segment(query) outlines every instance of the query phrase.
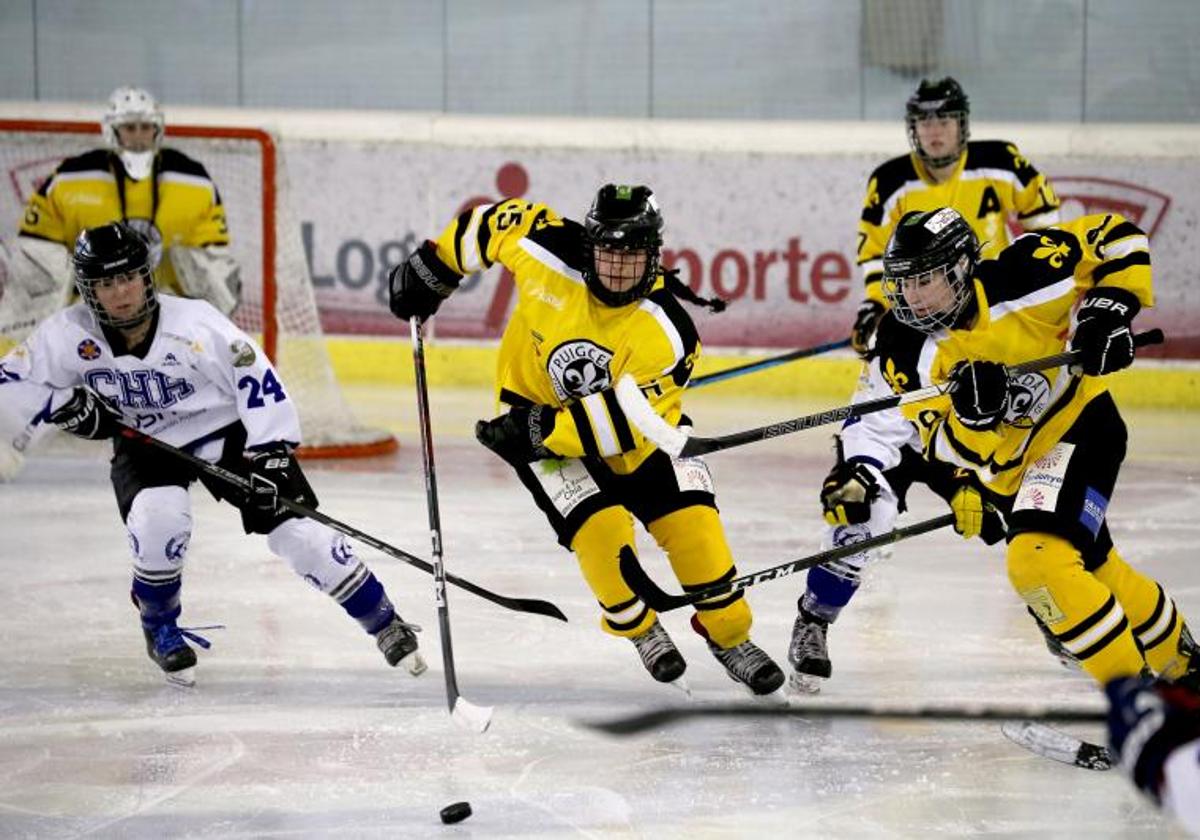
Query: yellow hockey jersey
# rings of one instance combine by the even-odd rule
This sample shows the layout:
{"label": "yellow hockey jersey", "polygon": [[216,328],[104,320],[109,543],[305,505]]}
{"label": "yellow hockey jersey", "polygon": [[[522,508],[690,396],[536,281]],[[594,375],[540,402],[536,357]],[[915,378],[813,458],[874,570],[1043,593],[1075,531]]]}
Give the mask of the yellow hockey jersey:
{"label": "yellow hockey jersey", "polygon": [[601,457],[614,473],[629,474],[655,449],[626,418],[617,401],[613,387],[622,374],[631,373],[659,414],[675,426],[681,417],[681,396],[701,349],[694,323],[659,276],[647,298],[619,307],[607,307],[589,293],[583,275],[585,255],[583,226],[538,203],[514,199],[468,209],[446,227],[436,242],[438,257],[464,276],[502,262],[514,276],[519,299],[502,335],[497,374],[498,399],[507,405],[540,404],[557,407],[553,432],[543,440],[548,449],[563,457]]}
{"label": "yellow hockey jersey", "polygon": [[882,256],[895,225],[908,212],[930,210],[948,206],[957,210],[972,227],[980,241],[984,258],[993,258],[1010,243],[1007,221],[1013,213],[1027,231],[1055,224],[1059,221],[1059,201],[1048,182],[1019,151],[1016,146],[1005,141],[970,141],[950,178],[939,184],[932,181],[914,153],[894,158],[876,168],[870,177],[858,228],[857,263],[862,269],[867,298],[885,304],[879,285],[882,275]]}
{"label": "yellow hockey jersey", "polygon": [[[163,148],[156,157],[152,176],[136,182],[128,177],[118,157],[101,148],[64,160],[52,175],[28,201],[19,234],[61,243],[70,251],[80,231],[119,220],[130,222],[136,229],[144,229],[151,221],[160,233],[164,250],[174,245],[197,247],[229,244],[225,210],[219,192],[202,164],[175,149]],[[158,283],[173,291],[180,291],[169,260],[163,260],[155,271]]]}
{"label": "yellow hockey jersey", "polygon": [[[1052,228],[1021,235],[995,259],[980,262],[973,279],[979,310],[974,322],[962,329],[941,330],[928,336],[900,323],[890,311],[881,320],[875,346],[881,374],[897,394],[946,381],[954,365],[963,360],[989,360],[1010,365],[1062,352],[1069,342],[1076,303],[1085,291],[1097,286],[1116,286],[1132,292],[1147,307],[1153,304],[1148,238],[1137,226],[1117,214],[1087,216]],[[921,431],[927,457],[974,470],[988,488],[1005,497],[1016,493],[1027,465],[1048,452],[1076,420],[1089,401],[1108,390],[1103,377],[1074,376],[1064,367],[1016,376],[1010,384],[1010,405],[1003,422],[995,430],[979,431],[964,427],[953,413],[949,396],[903,406],[903,412]]]}

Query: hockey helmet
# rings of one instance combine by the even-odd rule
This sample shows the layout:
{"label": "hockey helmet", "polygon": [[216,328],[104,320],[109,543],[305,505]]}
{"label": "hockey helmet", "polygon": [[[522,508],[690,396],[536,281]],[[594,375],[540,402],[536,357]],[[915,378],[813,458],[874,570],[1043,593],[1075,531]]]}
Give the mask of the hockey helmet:
{"label": "hockey helmet", "polygon": [[584,221],[585,259],[584,278],[591,293],[604,304],[615,307],[622,306],[644,297],[649,291],[658,273],[662,237],[663,219],[652,191],[648,187],[607,184],[598,191]]}
{"label": "hockey helmet", "polygon": [[[83,230],[76,239],[73,255],[75,282],[78,292],[100,324],[120,328],[134,327],[149,318],[158,305],[150,264],[150,250],[142,236],[121,221]],[[110,313],[97,297],[97,287],[109,287],[119,278],[131,277],[141,278],[144,294],[142,305],[137,311],[121,316]]]}
{"label": "hockey helmet", "polygon": [[[143,89],[132,87],[120,87],[111,94],[102,118],[102,134],[108,147],[119,156],[129,176],[135,180],[142,180],[151,174],[154,157],[161,144],[165,129],[165,120],[162,110],[152,95]],[[130,150],[123,147],[117,132],[118,127],[135,123],[154,125],[154,135],[151,149]]]}
{"label": "hockey helmet", "polygon": [[948,207],[930,211],[909,211],[898,223],[884,251],[882,290],[899,322],[926,333],[956,326],[974,299],[973,275],[980,249],[977,237],[968,223],[957,211]]}
{"label": "hockey helmet", "polygon": [[[954,78],[948,76],[936,81],[922,80],[914,94],[906,102],[906,123],[908,136],[911,147],[921,160],[930,167],[943,167],[955,162],[966,148],[969,137],[969,100],[961,86]],[[958,126],[958,144],[954,151],[940,156],[932,156],[923,149],[917,131],[918,122],[933,117],[956,118]]]}

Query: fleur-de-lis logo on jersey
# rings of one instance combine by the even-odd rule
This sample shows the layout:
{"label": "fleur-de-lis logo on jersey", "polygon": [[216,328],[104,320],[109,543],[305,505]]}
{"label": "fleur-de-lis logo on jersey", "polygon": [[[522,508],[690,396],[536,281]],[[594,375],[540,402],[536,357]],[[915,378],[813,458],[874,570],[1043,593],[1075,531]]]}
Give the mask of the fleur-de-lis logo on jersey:
{"label": "fleur-de-lis logo on jersey", "polygon": [[1030,165],[1029,161],[1019,151],[1016,146],[1012,144],[1008,144],[1006,148],[1012,156],[1013,160],[1014,168],[1018,170],[1029,167]]}
{"label": "fleur-de-lis logo on jersey", "polygon": [[897,370],[893,359],[888,358],[884,366],[882,373],[884,378],[896,393],[903,393],[909,381],[909,376],[902,371]]}
{"label": "fleur-de-lis logo on jersey", "polygon": [[877,179],[872,178],[869,183],[867,193],[865,200],[865,207],[870,208],[877,206],[880,202],[877,186]]}
{"label": "fleur-de-lis logo on jersey", "polygon": [[1042,246],[1034,250],[1033,257],[1047,260],[1055,268],[1061,268],[1070,252],[1070,246],[1065,243],[1057,243],[1052,239],[1046,236],[1041,236],[1039,240]]}

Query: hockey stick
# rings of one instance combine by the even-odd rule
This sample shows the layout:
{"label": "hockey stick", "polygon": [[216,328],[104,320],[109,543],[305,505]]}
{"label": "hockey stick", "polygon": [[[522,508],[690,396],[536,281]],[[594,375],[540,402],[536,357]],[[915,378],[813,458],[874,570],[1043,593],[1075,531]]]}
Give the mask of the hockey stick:
{"label": "hockey stick", "polygon": [[[646,438],[673,457],[689,457],[706,454],[849,419],[949,394],[950,383],[935,384],[911,392],[869,400],[717,437],[699,437],[672,426],[656,413],[631,376],[626,373],[618,382],[615,389],[619,404],[627,417]],[[1010,376],[1076,363],[1078,359],[1076,351],[1066,351],[1008,367]],[[1134,335],[1134,345],[1138,347],[1161,343],[1164,335],[1158,328]]]}
{"label": "hockey stick", "polygon": [[461,696],[457,683],[448,610],[443,551],[427,383],[423,345],[421,319],[414,316],[410,321],[417,400],[428,515],[433,554],[433,575],[442,651],[447,701],[452,719],[460,726],[481,733],[488,728],[493,712],[491,707],[475,705]]}
{"label": "hockey stick", "polygon": [[[432,574],[435,569],[429,562],[320,512],[281,496],[276,500],[279,505],[301,516],[320,522],[389,556]],[[242,476],[216,464],[211,463],[175,446],[126,426],[121,426],[118,432],[121,436],[161,450],[187,462],[198,470],[245,492],[250,492],[251,483]],[[537,614],[566,621],[566,617],[556,605],[542,600],[510,597],[494,593],[467,580],[447,574],[447,581],[477,596],[513,611]]]}
{"label": "hockey stick", "polygon": [[767,369],[787,362],[817,355],[830,351],[850,346],[850,338],[796,350],[696,377],[689,382],[688,388],[693,389],[743,375]]}
{"label": "hockey stick", "polygon": [[665,612],[694,604],[701,601],[731,594],[761,583],[789,576],[794,573],[881,546],[890,544],[954,524],[954,514],[946,514],[847,545],[835,548],[713,585],[700,590],[679,595],[673,595],[662,590],[647,574],[631,549],[625,547],[621,550],[619,563],[622,577],[631,590],[648,606],[657,612]]}
{"label": "hockey stick", "polygon": [[816,718],[975,721],[1028,721],[1035,724],[1054,723],[1090,723],[1105,722],[1106,715],[1104,711],[1035,705],[1012,707],[983,704],[946,705],[924,704],[901,706],[882,704],[850,705],[798,704],[793,702],[786,706],[759,704],[715,705],[689,704],[635,713],[605,721],[584,723],[589,728],[612,735],[632,735],[698,718],[753,719],[763,717],[809,719]]}

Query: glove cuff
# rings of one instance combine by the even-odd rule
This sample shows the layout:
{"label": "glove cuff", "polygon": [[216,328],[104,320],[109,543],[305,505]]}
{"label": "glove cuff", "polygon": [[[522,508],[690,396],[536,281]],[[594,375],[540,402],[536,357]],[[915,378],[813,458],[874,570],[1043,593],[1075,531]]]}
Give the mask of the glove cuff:
{"label": "glove cuff", "polygon": [[442,298],[448,297],[459,287],[462,277],[437,256],[435,243],[427,239],[409,258],[409,264],[415,273],[428,288]]}
{"label": "glove cuff", "polygon": [[1079,322],[1094,319],[1100,319],[1129,324],[1141,309],[1141,303],[1133,292],[1123,288],[1099,286],[1087,291],[1081,301],[1077,317]]}

